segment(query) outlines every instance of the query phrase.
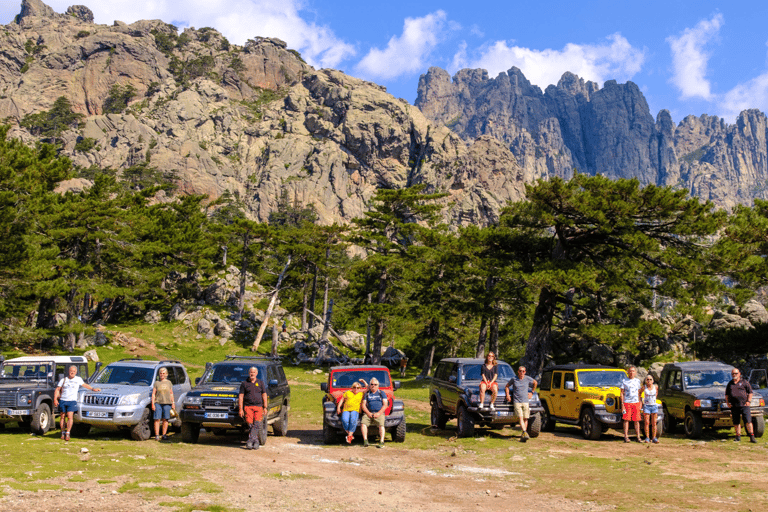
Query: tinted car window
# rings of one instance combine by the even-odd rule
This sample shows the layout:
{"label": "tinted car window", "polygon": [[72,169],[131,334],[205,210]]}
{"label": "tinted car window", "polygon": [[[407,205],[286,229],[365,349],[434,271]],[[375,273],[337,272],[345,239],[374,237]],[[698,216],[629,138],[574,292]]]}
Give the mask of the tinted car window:
{"label": "tinted car window", "polygon": [[[463,375],[462,380],[481,380],[481,370],[482,364],[473,364],[469,365],[464,365],[462,371]],[[509,380],[514,374],[514,372],[508,364],[504,363],[497,364],[498,380]]]}
{"label": "tinted car window", "polygon": [[730,372],[726,370],[707,370],[703,371],[685,372],[683,378],[686,389],[693,389],[712,386],[725,386],[731,379]]}
{"label": "tinted car window", "polygon": [[389,377],[389,373],[385,370],[367,370],[365,371],[357,370],[351,371],[337,371],[333,373],[333,382],[332,386],[335,388],[344,388],[351,387],[353,383],[358,382],[362,377],[368,384],[374,376],[379,382],[380,387],[390,387],[391,385]]}
{"label": "tinted car window", "polygon": [[183,368],[179,367],[175,367],[176,381],[177,384],[184,384],[188,381],[187,376]]}
{"label": "tinted car window", "polygon": [[281,365],[279,368],[278,366],[278,371],[280,379],[279,379],[281,384],[285,384],[287,381],[287,379],[284,372],[284,370]]}
{"label": "tinted car window", "polygon": [[[167,379],[174,385],[178,384],[177,380],[177,376],[175,371],[175,367],[169,367],[167,366],[165,367],[168,373]],[[160,374],[160,369],[158,369],[156,376],[156,380],[160,381],[159,372]]]}
{"label": "tinted car window", "polygon": [[276,372],[274,367],[270,366],[267,370],[267,378],[268,382],[274,380],[278,380]]}
{"label": "tinted car window", "polygon": [[560,389],[562,385],[562,373],[560,372],[555,372],[554,374],[553,372],[552,388],[555,389]]}
{"label": "tinted car window", "polygon": [[148,385],[152,382],[154,369],[150,368],[146,368],[129,366],[109,365],[99,374],[95,382],[101,384],[107,383],[112,384]]}
{"label": "tinted car window", "polygon": [[[589,387],[620,387],[626,376],[624,372],[616,371],[585,371],[581,370],[578,375],[578,382],[580,386]],[[566,380],[571,380],[573,379],[566,378]]]}
{"label": "tinted car window", "polygon": [[[215,365],[206,382],[240,383],[248,379],[249,370],[252,365],[244,364],[221,363]],[[261,367],[257,367],[258,373],[257,375],[260,380],[264,381],[264,369]]]}
{"label": "tinted car window", "polygon": [[552,378],[552,373],[550,372],[545,372],[542,376],[542,380],[540,388],[543,390],[549,390],[551,386]]}

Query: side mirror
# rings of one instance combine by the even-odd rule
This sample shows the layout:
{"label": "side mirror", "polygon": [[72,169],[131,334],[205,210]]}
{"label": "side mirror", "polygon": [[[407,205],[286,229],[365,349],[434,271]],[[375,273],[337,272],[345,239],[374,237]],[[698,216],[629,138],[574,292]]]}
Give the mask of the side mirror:
{"label": "side mirror", "polygon": [[197,386],[199,383],[201,379],[201,377],[196,377],[195,380],[195,385]]}
{"label": "side mirror", "polygon": [[207,362],[205,365],[205,371],[209,371],[212,367],[213,366],[211,362]]}
{"label": "side mirror", "polygon": [[400,381],[393,381],[393,390],[397,390],[399,389],[401,385]]}
{"label": "side mirror", "polygon": [[566,381],[565,384],[565,389],[574,391],[573,390],[575,389],[574,381]]}
{"label": "side mirror", "polygon": [[320,384],[320,389],[325,392],[328,392],[328,383],[326,382],[324,382]]}
{"label": "side mirror", "polygon": [[454,383],[458,382],[457,381],[457,377],[455,375],[451,375],[449,378],[449,382]]}

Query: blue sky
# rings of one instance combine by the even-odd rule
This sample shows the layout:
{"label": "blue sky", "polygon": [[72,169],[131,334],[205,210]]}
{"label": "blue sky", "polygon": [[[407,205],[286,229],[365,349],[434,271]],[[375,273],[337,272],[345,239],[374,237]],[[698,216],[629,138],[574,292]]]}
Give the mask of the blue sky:
{"label": "blue sky", "polygon": [[[233,43],[242,44],[250,37],[265,36],[282,38],[316,68],[331,67],[385,86],[392,95],[414,102],[419,76],[435,65],[453,73],[462,68],[484,68],[493,77],[515,65],[521,69],[528,79],[543,89],[556,82],[565,70],[602,85],[607,80],[634,81],[644,93],[654,116],[665,107],[677,123],[687,115],[716,114],[731,122],[746,107],[768,111],[768,4],[765,0],[747,1],[676,0],[633,2],[618,0],[532,2],[515,0],[438,1],[282,0],[120,0],[92,2],[85,0],[47,1],[59,13],[76,2],[90,6],[98,23],[111,24],[115,19],[130,23],[139,19],[161,19],[182,28],[211,26],[222,32]],[[20,0],[0,0],[0,22],[9,23],[20,10]]]}

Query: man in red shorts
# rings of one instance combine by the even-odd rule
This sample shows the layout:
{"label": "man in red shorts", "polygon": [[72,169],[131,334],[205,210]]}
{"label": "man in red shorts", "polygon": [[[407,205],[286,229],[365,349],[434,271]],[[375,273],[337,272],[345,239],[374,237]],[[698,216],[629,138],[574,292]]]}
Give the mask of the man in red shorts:
{"label": "man in red shorts", "polygon": [[239,414],[249,426],[249,438],[246,444],[246,448],[255,450],[259,448],[259,433],[262,423],[263,416],[268,404],[268,399],[264,383],[258,377],[258,369],[252,366],[249,370],[249,378],[241,383],[238,399],[239,410]]}
{"label": "man in red shorts", "polygon": [[634,422],[635,431],[637,436],[637,441],[641,443],[640,423],[641,409],[640,390],[642,386],[640,380],[636,378],[637,371],[635,366],[631,366],[627,369],[628,379],[623,380],[621,387],[622,413],[624,436],[624,442],[628,444],[629,440],[628,432],[630,421]]}

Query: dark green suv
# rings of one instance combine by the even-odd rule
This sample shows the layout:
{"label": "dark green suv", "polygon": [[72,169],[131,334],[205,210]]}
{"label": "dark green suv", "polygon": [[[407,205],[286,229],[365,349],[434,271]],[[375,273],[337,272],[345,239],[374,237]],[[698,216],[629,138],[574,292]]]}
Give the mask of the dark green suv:
{"label": "dark green suv", "polygon": [[214,364],[208,363],[202,377],[197,379],[194,388],[182,397],[180,415],[182,422],[182,441],[195,444],[198,440],[201,427],[216,434],[223,434],[228,430],[235,429],[245,433],[245,422],[239,415],[238,396],[241,383],[247,379],[250,367],[257,367],[259,379],[263,381],[267,389],[268,401],[267,411],[263,419],[264,423],[260,431],[260,444],[265,445],[267,438],[267,426],[272,425],[273,433],[278,436],[286,436],[288,429],[288,415],[290,407],[290,389],[281,363],[279,358],[239,356],[229,356],[224,360]]}

